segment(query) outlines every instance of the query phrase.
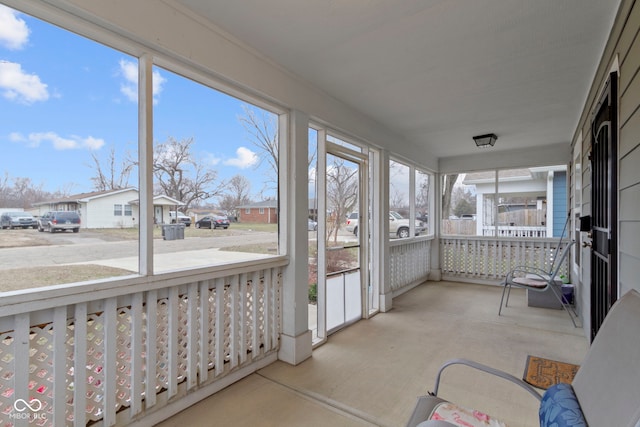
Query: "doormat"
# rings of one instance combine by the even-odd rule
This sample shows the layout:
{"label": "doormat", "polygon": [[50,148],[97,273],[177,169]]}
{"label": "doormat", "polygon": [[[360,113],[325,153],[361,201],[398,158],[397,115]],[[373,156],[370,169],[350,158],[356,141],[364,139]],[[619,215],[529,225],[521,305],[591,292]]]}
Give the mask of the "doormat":
{"label": "doormat", "polygon": [[579,368],[579,365],[556,361],[544,358],[528,355],[523,380],[535,387],[542,389],[546,389],[558,383],[571,383]]}

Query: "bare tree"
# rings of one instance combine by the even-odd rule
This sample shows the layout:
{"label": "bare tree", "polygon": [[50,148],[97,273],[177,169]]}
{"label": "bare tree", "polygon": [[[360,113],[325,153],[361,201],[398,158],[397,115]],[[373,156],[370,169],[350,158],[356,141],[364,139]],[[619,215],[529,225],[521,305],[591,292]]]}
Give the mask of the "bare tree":
{"label": "bare tree", "polygon": [[410,177],[409,178],[410,169],[407,165],[390,159],[389,166],[389,204],[390,210],[396,211],[402,215],[408,217],[410,204],[408,196]]}
{"label": "bare tree", "polygon": [[256,166],[259,167],[266,161],[269,168],[269,178],[273,183],[277,183],[278,171],[278,127],[277,116],[264,110],[257,110],[245,104],[242,106],[244,114],[239,116],[238,119],[248,134],[250,142],[259,150],[258,156],[260,160]]}
{"label": "bare tree", "polygon": [[250,181],[245,177],[241,175],[236,175],[230,179],[226,186],[227,192],[222,198],[219,204],[220,208],[224,210],[232,216],[236,217],[238,216],[237,207],[246,204],[250,203],[250,197],[249,197],[251,185]]}
{"label": "bare tree", "polygon": [[427,214],[429,206],[429,175],[425,173],[418,172],[416,180],[416,210],[423,214]]}
{"label": "bare tree", "polygon": [[9,206],[10,195],[11,191],[11,187],[9,184],[9,177],[8,172],[5,171],[4,176],[0,178],[0,206],[4,207]]}
{"label": "bare tree", "polygon": [[327,183],[327,205],[332,212],[330,217],[327,221],[327,236],[330,238],[333,233],[333,241],[337,243],[337,238],[338,230],[347,213],[349,213],[356,206],[358,199],[358,168],[350,168],[344,164],[344,160],[337,158],[327,169],[326,177]]}
{"label": "bare tree", "polygon": [[44,183],[36,184],[29,177],[19,177],[11,178],[6,171],[4,176],[0,178],[0,206],[4,207],[21,208],[26,209],[31,207],[34,203],[49,199],[53,199],[63,197],[69,195],[69,189],[60,189],[53,193],[44,190]]}
{"label": "bare tree", "polygon": [[389,203],[392,210],[405,210],[406,206],[406,197],[404,193],[398,189],[393,185],[391,185],[390,192],[390,198]]}
{"label": "bare tree", "polygon": [[[250,142],[258,149],[260,161],[255,167],[259,167],[266,161],[270,168],[269,178],[272,183],[277,183],[278,171],[278,119],[277,115],[261,109],[257,109],[249,105],[245,104],[242,106],[244,114],[239,116],[238,119],[248,134]],[[317,153],[317,149],[315,149],[308,155],[308,168],[314,163]]]}
{"label": "bare tree", "polygon": [[453,214],[459,217],[464,214],[472,214],[476,213],[476,195],[472,191],[467,188],[464,188],[464,186],[460,186],[453,189],[451,198],[451,202]]}
{"label": "bare tree", "polygon": [[451,200],[454,186],[459,174],[449,174],[443,176],[443,183],[442,206],[442,219],[448,219],[451,214]]}
{"label": "bare tree", "polygon": [[103,165],[95,152],[91,153],[95,175],[90,179],[93,183],[93,188],[97,191],[117,190],[128,187],[130,175],[136,164],[128,155],[119,165],[116,156],[115,148],[112,146],[109,151],[106,161],[106,165]]}
{"label": "bare tree", "polygon": [[161,192],[184,203],[184,208],[188,209],[191,205],[221,194],[224,183],[217,182],[217,171],[206,167],[203,163],[196,160],[192,153],[193,138],[184,139],[179,141],[169,136],[167,141],[156,145],[154,153],[153,170],[156,185]]}

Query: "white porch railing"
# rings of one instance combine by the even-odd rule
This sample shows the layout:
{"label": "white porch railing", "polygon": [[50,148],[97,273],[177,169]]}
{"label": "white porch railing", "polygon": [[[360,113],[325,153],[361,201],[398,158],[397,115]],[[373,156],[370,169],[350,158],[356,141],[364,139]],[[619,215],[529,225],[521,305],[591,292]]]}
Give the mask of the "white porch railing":
{"label": "white porch railing", "polygon": [[[442,272],[443,278],[456,280],[469,279],[484,281],[494,281],[502,280],[508,271],[517,266],[525,266],[540,268],[548,271],[558,244],[558,239],[514,239],[475,237],[442,237],[440,241]],[[567,275],[569,259],[560,270],[561,274]]]}
{"label": "white porch railing", "polygon": [[391,291],[396,291],[408,286],[416,284],[426,280],[430,271],[431,246],[433,240],[429,239],[401,240],[391,240],[389,245],[390,257],[389,266],[390,270],[389,279],[391,283]]}
{"label": "white porch railing", "polygon": [[2,425],[81,426],[95,423],[106,426],[127,424],[154,413],[229,376],[243,370],[249,373],[276,358],[281,327],[282,266],[286,265],[286,258],[277,258],[233,265],[221,270],[204,269],[147,277],[133,277],[112,281],[34,290],[22,294],[12,293],[0,299],[0,415]]}
{"label": "white porch railing", "polygon": [[538,226],[498,226],[496,231],[496,226],[483,226],[482,233],[483,231],[483,236],[496,236],[496,232],[498,237],[517,238],[546,238],[546,234],[547,232],[546,227]]}

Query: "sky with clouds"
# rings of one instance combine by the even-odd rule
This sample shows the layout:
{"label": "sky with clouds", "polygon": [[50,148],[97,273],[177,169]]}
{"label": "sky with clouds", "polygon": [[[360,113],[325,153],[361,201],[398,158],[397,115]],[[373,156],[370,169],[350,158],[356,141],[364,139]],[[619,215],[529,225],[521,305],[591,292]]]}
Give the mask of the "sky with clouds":
{"label": "sky with clouds", "polygon": [[[92,154],[105,160],[113,147],[118,161],[137,152],[138,127],[137,92],[138,67],[136,58],[0,5],[0,176],[28,178],[48,191],[64,190],[71,194],[92,191],[90,178],[94,175]],[[153,86],[154,140],[159,143],[171,138],[179,140],[194,138],[193,153],[199,161],[216,170],[220,179],[228,179],[237,174],[247,177],[253,184],[251,190],[254,194],[263,189],[262,183],[269,180],[266,176],[268,165],[260,162],[260,153],[238,119],[243,113],[242,102],[159,67],[153,67]],[[137,177],[131,177],[129,184],[137,187]]]}

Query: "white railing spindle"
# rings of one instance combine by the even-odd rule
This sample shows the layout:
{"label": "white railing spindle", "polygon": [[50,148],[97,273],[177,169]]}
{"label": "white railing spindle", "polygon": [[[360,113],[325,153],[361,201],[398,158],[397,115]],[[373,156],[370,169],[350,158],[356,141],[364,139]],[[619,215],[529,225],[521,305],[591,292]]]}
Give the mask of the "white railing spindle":
{"label": "white railing spindle", "polygon": [[206,382],[208,379],[209,361],[209,345],[210,341],[209,330],[209,281],[201,281],[199,284],[199,309],[200,313],[199,322],[199,328],[200,342],[199,355],[198,374],[202,382]]}
{"label": "white railing spindle", "polygon": [[117,299],[114,297],[106,299],[104,306],[103,327],[104,327],[103,374],[104,381],[103,382],[104,395],[103,400],[103,418],[105,426],[111,426],[115,424],[116,402],[116,377],[116,353],[119,349],[117,342],[117,328],[118,324],[117,315]]}
{"label": "white railing spindle", "polygon": [[131,416],[132,418],[142,411],[142,381],[143,361],[142,357],[143,351],[143,293],[136,293],[132,296],[131,303],[131,341],[130,350],[131,388],[131,393],[130,397],[131,401]]}
{"label": "white railing spindle", "polygon": [[54,356],[53,367],[53,400],[52,421],[53,425],[64,425],[66,416],[66,383],[66,364],[67,348],[66,344],[67,334],[67,312],[65,307],[58,307],[54,310],[53,331],[53,348]]}
{"label": "white railing spindle", "polygon": [[149,307],[157,307],[158,296],[156,290],[151,290],[146,293],[146,323],[145,327],[146,337],[146,354],[145,377],[145,407],[148,409],[153,407],[156,403],[157,374],[157,311]]}
{"label": "white railing spindle", "polygon": [[87,365],[87,340],[86,342],[88,312],[86,303],[80,303],[75,305],[75,313],[73,326],[74,328],[74,348],[73,387],[74,392],[73,401],[73,419],[75,424],[81,426],[86,425],[86,420],[87,416],[86,409],[86,389],[87,373],[85,368]]}
{"label": "white railing spindle", "polygon": [[[14,334],[13,343],[15,360],[14,381],[14,402],[21,398],[25,402],[30,402],[31,398],[29,394],[29,371],[30,331],[30,317],[28,313],[15,315]],[[19,417],[13,421],[16,427],[27,426],[29,420],[24,418]]]}

